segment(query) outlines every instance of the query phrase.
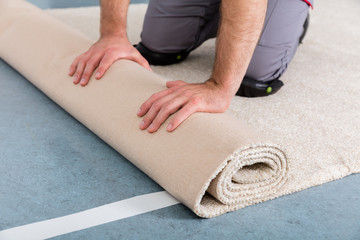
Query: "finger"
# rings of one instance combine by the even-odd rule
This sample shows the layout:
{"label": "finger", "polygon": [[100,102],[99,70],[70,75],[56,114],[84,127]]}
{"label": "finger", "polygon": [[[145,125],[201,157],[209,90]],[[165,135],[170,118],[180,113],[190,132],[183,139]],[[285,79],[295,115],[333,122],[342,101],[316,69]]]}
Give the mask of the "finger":
{"label": "finger", "polygon": [[95,69],[99,64],[101,59],[101,56],[99,55],[95,56],[93,56],[87,63],[83,74],[81,80],[80,84],[83,86],[86,86]]}
{"label": "finger", "polygon": [[144,130],[145,129],[146,129],[151,125],[153,121],[156,117],[163,106],[167,103],[173,101],[174,97],[173,95],[168,95],[159,99],[153,103],[143,119],[142,123],[140,125],[140,129]]}
{"label": "finger", "polygon": [[137,50],[136,52],[128,57],[128,59],[136,62],[140,65],[149,70],[152,71],[148,62]]}
{"label": "finger", "polygon": [[176,80],[178,81],[168,81],[166,82],[166,86],[169,88],[173,87],[186,85],[187,83],[181,80]]}
{"label": "finger", "polygon": [[100,79],[110,67],[117,59],[114,55],[106,53],[104,56],[101,60],[96,71],[95,76],[96,79]]}
{"label": "finger", "polygon": [[70,67],[69,71],[68,75],[69,73],[69,76],[73,76],[75,72],[80,59],[80,56],[79,56],[75,58]]}
{"label": "finger", "polygon": [[79,83],[82,76],[82,74],[85,68],[86,62],[86,60],[80,60],[77,66],[76,71],[74,75],[74,84],[78,84]]}
{"label": "finger", "polygon": [[160,127],[166,120],[170,115],[178,111],[186,102],[186,98],[182,97],[184,96],[179,96],[177,97],[172,99],[163,105],[152,122],[148,129],[149,133],[156,132]]}
{"label": "finger", "polygon": [[197,112],[197,106],[192,104],[190,104],[188,103],[176,113],[174,117],[170,122],[167,127],[167,131],[170,132],[174,131],[176,128],[190,116],[194,113]]}
{"label": "finger", "polygon": [[167,89],[160,92],[154,94],[146,101],[142,104],[138,112],[137,113],[138,116],[141,117],[145,115],[156,101],[172,93],[172,90],[168,89]]}

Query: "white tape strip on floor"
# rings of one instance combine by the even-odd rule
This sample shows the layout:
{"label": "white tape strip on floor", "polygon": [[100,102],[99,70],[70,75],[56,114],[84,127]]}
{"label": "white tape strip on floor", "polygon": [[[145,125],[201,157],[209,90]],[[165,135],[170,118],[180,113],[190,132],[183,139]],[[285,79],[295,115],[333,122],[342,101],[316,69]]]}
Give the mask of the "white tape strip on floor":
{"label": "white tape strip on floor", "polygon": [[24,240],[22,239],[33,240],[44,239],[96,226],[118,220],[159,209],[178,204],[178,201],[165,191],[158,192],[134,197],[87,210],[57,218],[47,220],[21,226],[12,228],[6,230],[0,231],[0,239],[3,240]]}

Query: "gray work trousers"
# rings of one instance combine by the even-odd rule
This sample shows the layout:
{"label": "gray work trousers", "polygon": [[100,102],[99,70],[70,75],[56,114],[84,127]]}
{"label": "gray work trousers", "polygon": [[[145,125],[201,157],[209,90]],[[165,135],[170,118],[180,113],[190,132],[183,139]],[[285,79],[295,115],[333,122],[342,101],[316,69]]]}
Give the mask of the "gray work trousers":
{"label": "gray work trousers", "polygon": [[[145,18],[141,37],[141,41],[146,47],[155,52],[164,53],[177,53],[181,51],[192,51],[208,39],[216,37],[219,21],[219,9],[221,0],[150,0]],[[263,30],[247,70],[246,76],[252,79],[263,81],[270,81],[278,78],[285,72],[297,49],[300,37],[303,31],[303,26],[309,10],[308,4],[301,0],[268,0],[267,11]]]}

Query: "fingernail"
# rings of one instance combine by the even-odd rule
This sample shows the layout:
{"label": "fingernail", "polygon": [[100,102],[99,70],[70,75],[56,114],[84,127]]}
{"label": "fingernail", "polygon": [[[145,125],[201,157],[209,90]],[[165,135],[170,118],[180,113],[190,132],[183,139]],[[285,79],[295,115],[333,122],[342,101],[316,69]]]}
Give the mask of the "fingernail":
{"label": "fingernail", "polygon": [[140,115],[141,113],[141,109],[139,109],[137,113],[137,115]]}
{"label": "fingernail", "polygon": [[148,128],[149,131],[153,130],[154,126],[152,123]]}
{"label": "fingernail", "polygon": [[143,120],[140,124],[140,127],[142,130],[145,124],[145,122]]}
{"label": "fingernail", "polygon": [[169,125],[168,123],[167,130],[167,131],[171,131],[173,126],[171,123]]}
{"label": "fingernail", "polygon": [[75,76],[73,78],[73,83],[76,84],[77,84],[78,80],[78,78],[79,77]]}
{"label": "fingernail", "polygon": [[95,74],[95,78],[99,78],[101,76],[100,72],[98,72]]}
{"label": "fingernail", "polygon": [[86,78],[82,78],[80,83],[83,84],[84,84],[86,80],[84,79]]}

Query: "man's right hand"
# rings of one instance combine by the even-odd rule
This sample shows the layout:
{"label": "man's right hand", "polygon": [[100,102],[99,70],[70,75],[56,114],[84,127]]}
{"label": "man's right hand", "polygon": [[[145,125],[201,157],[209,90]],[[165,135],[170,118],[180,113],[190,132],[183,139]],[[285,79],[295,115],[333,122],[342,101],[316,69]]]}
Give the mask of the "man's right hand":
{"label": "man's right hand", "polygon": [[130,43],[127,38],[121,38],[113,36],[109,36],[105,37],[102,37],[95,43],[89,48],[89,50],[75,58],[73,62],[70,67],[69,74],[70,76],[74,76],[74,84],[78,84],[80,82],[80,86],[86,86],[91,76],[95,71],[95,78],[100,79],[104,74],[116,60],[122,59],[126,59],[134,61],[149,70],[152,71],[147,61]]}

